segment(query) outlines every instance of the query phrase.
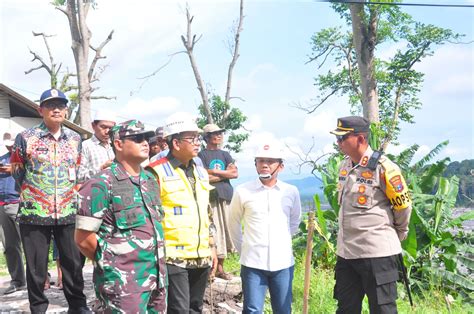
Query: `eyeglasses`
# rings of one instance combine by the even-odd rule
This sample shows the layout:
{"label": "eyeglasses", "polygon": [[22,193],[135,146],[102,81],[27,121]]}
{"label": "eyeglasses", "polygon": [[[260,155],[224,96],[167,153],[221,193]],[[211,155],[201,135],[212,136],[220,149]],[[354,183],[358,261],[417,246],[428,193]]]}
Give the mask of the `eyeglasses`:
{"label": "eyeglasses", "polygon": [[177,139],[180,140],[184,140],[189,143],[191,144],[195,144],[196,145],[201,143],[203,139],[202,136],[198,135],[199,136],[189,137],[182,137]]}
{"label": "eyeglasses", "polygon": [[354,133],[346,133],[348,134],[340,135],[336,135],[337,142],[342,142],[346,140],[349,136],[353,134]]}
{"label": "eyeglasses", "polygon": [[150,138],[144,134],[135,134],[137,135],[132,135],[124,137],[123,140],[128,139],[138,144],[142,143],[143,142],[148,140]]}
{"label": "eyeglasses", "polygon": [[53,101],[49,101],[41,105],[42,108],[51,109],[56,109],[64,110],[67,106],[66,104],[62,102]]}

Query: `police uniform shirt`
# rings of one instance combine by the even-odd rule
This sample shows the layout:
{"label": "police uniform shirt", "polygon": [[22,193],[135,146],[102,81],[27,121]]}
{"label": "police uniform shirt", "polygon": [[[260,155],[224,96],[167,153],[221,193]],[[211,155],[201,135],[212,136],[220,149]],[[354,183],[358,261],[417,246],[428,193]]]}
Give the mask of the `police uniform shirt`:
{"label": "police uniform shirt", "polygon": [[411,201],[407,186],[398,166],[383,155],[379,160],[374,171],[366,167],[374,151],[369,147],[362,157],[358,164],[354,165],[349,157],[345,158],[340,166],[338,187],[340,208],[339,215],[339,229],[337,243],[337,255],[346,259],[383,257],[397,254],[401,252],[401,246],[400,241],[406,238],[408,231],[408,226],[411,210]]}

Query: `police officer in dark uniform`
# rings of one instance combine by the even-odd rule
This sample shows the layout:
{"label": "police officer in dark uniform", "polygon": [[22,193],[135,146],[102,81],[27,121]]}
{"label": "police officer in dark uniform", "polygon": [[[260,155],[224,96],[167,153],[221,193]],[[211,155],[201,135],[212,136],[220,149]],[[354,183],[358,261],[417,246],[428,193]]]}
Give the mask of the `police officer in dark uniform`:
{"label": "police officer in dark uniform", "polygon": [[338,118],[337,128],[330,133],[336,135],[339,148],[346,156],[340,167],[338,188],[340,209],[339,214],[339,229],[337,243],[337,261],[335,269],[336,282],[334,290],[334,297],[338,302],[337,313],[361,313],[363,296],[368,295],[370,313],[397,313],[396,305],[397,291],[396,282],[398,278],[397,256],[402,252],[400,241],[406,239],[411,210],[411,200],[406,183],[400,171],[399,167],[379,152],[372,150],[368,143],[370,124],[367,119],[356,116]]}

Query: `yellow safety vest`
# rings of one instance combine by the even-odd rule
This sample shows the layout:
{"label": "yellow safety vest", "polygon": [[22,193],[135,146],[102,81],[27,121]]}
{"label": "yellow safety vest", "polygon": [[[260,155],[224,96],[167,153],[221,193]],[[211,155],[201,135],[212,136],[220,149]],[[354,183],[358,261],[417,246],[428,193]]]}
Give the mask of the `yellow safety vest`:
{"label": "yellow safety vest", "polygon": [[209,257],[211,253],[209,246],[209,227],[210,223],[208,214],[209,192],[213,188],[209,183],[207,171],[202,167],[194,165],[194,171],[196,195],[196,200],[192,188],[184,172],[180,167],[174,168],[165,157],[147,166],[158,176],[160,191],[160,195],[164,213],[164,218],[162,222],[165,238],[166,254],[167,258],[189,259]]}

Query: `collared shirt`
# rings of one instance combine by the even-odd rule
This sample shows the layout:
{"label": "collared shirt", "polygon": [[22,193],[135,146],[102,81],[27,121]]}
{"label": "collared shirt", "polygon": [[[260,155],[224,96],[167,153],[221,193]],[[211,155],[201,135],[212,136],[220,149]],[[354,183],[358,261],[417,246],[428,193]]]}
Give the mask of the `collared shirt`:
{"label": "collared shirt", "polygon": [[411,213],[411,201],[407,186],[398,166],[384,156],[380,157],[375,169],[368,169],[369,160],[374,152],[369,146],[358,163],[354,165],[352,161],[348,156],[342,161],[339,172],[339,180],[338,187],[340,208],[338,221],[339,225],[337,244],[337,255],[346,259],[371,258],[395,255],[402,251],[400,241],[406,237]]}
{"label": "collared shirt", "polygon": [[[240,256],[240,261],[242,265],[253,268],[270,271],[275,271],[291,267],[294,263],[292,248],[292,236],[297,232],[301,217],[301,209],[300,196],[296,187],[279,180],[273,187],[267,187],[257,179],[238,186],[235,190],[229,209],[228,219],[230,236]],[[243,224],[243,233],[241,223]]]}
{"label": "collared shirt", "polygon": [[[165,157],[169,157],[169,149],[165,149],[167,150],[160,151],[160,152],[149,159],[149,163],[151,163]],[[198,166],[204,167],[203,163],[200,157],[197,156],[193,158],[194,163]]]}
{"label": "collared shirt", "polygon": [[17,134],[11,155],[12,175],[21,189],[18,219],[20,223],[38,225],[65,225],[74,223],[77,206],[75,191],[77,169],[80,163],[81,139],[79,134],[61,125],[60,136],[56,140],[43,122],[41,124]]}
{"label": "collared shirt", "polygon": [[110,167],[100,172],[100,174],[85,182],[79,192],[79,209],[76,218],[76,229],[91,231],[97,234],[98,247],[94,258],[96,290],[108,294],[111,290],[119,295],[153,290],[166,286],[166,275],[163,228],[161,223],[163,214],[158,193],[158,185],[153,175],[148,171],[142,169],[137,177],[130,176],[120,163],[114,161]]}
{"label": "collared shirt", "polygon": [[[206,258],[184,259],[172,258],[167,258],[167,263],[180,267],[185,268],[198,268],[207,267],[212,264],[212,258]],[[167,157],[172,167],[176,168],[180,167],[185,173],[188,180],[193,190],[195,200],[196,198],[196,191],[195,184],[196,182],[193,171],[195,163],[195,159],[190,160],[187,167],[177,159],[169,152],[168,153]],[[212,215],[209,211],[209,217],[210,221],[209,232],[212,237],[215,233],[215,226],[212,219]]]}
{"label": "collared shirt", "polygon": [[105,143],[100,142],[98,138],[94,135],[89,139],[82,143],[81,160],[81,164],[78,171],[78,182],[82,183],[101,171],[101,166],[106,162],[114,159],[114,153],[112,148],[109,143]]}

